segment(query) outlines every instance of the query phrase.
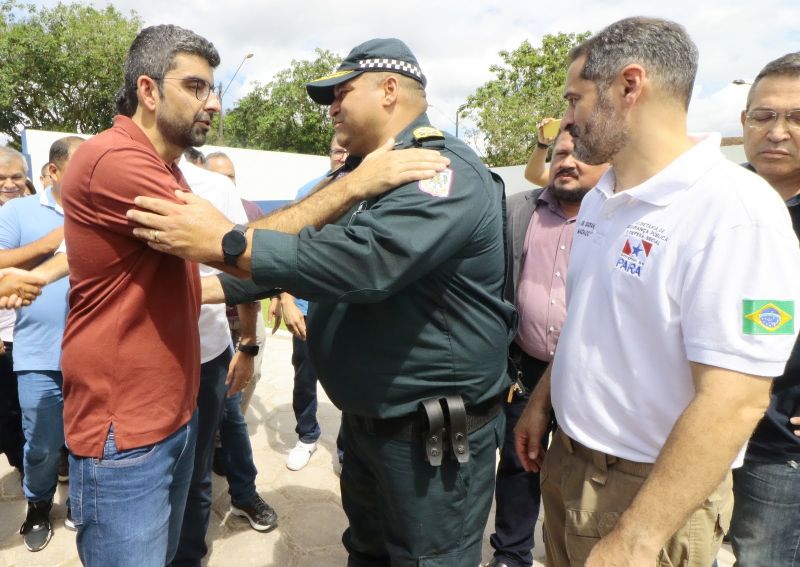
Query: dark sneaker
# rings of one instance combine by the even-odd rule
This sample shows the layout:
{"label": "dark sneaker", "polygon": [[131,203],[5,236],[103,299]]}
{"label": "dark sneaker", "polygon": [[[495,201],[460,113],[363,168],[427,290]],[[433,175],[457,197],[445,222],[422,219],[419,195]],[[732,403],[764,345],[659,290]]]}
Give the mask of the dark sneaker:
{"label": "dark sneaker", "polygon": [[62,448],[61,452],[61,456],[58,468],[58,483],[67,483],[69,480],[69,470],[68,453],[66,449]]}
{"label": "dark sneaker", "polygon": [[70,503],[70,499],[67,499],[66,506],[66,517],[64,523],[64,527],[68,530],[73,531],[77,531],[77,529],[72,518]]}
{"label": "dark sneaker", "polygon": [[212,461],[212,469],[214,473],[222,477],[226,477],[226,468],[225,455],[221,449],[218,447],[214,449]]}
{"label": "dark sneaker", "polygon": [[277,515],[273,508],[266,503],[259,495],[256,495],[254,500],[248,506],[231,502],[231,514],[246,518],[254,530],[262,532],[268,531],[276,527],[278,519]]}
{"label": "dark sneaker", "polygon": [[39,551],[45,548],[51,539],[53,532],[49,516],[49,513],[52,506],[52,502],[28,502],[26,519],[20,529],[20,534],[23,535],[24,542],[28,550],[34,552]]}

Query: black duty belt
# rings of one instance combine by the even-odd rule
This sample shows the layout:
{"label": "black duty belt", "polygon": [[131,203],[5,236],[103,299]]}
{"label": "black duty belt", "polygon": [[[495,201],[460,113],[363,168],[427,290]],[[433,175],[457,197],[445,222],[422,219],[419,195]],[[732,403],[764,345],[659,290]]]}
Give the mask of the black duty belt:
{"label": "black duty belt", "polygon": [[421,440],[425,443],[426,458],[432,466],[440,466],[443,454],[450,450],[458,462],[465,463],[469,458],[468,434],[479,429],[494,419],[501,411],[502,397],[495,397],[467,408],[458,394],[438,398],[433,398],[420,402],[420,408],[416,413],[394,418],[372,418],[345,413],[344,417],[350,427],[363,432],[409,442]]}

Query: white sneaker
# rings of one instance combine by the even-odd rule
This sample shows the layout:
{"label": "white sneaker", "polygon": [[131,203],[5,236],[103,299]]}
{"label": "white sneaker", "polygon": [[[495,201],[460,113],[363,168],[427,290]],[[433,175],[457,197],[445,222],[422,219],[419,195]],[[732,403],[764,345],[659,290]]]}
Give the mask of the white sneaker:
{"label": "white sneaker", "polygon": [[298,471],[305,467],[308,463],[312,454],[316,451],[316,443],[303,443],[302,441],[298,441],[296,445],[289,453],[287,461],[287,468],[294,471]]}

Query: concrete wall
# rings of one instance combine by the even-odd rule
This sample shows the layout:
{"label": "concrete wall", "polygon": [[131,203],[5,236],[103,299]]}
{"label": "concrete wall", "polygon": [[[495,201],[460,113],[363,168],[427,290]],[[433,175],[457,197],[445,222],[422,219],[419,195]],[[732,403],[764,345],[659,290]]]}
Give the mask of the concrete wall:
{"label": "concrete wall", "polygon": [[[329,159],[325,156],[313,156],[289,153],[208,146],[199,149],[206,154],[216,151],[225,151],[235,163],[238,187],[243,198],[258,202],[266,212],[272,209],[294,199],[297,190],[308,181],[321,175],[329,168]],[[58,138],[72,134],[34,130],[24,130],[23,135],[23,152],[29,157],[33,180],[39,190],[39,169],[47,160],[50,145]],[[535,187],[523,178],[525,165],[493,168],[505,181],[507,195],[530,189]],[[737,163],[746,161],[742,145],[722,147],[722,152],[729,159]]]}
{"label": "concrete wall", "polygon": [[[308,181],[321,175],[329,169],[329,160],[327,156],[316,156],[279,152],[253,150],[212,146],[204,146],[199,150],[206,154],[216,151],[223,151],[233,160],[236,169],[237,186],[243,198],[259,202],[263,209],[268,210],[293,200],[298,189]],[[75,134],[27,129],[22,133],[23,153],[28,157],[31,168],[31,178],[40,190],[39,173],[41,166],[47,163],[50,145],[58,138]]]}

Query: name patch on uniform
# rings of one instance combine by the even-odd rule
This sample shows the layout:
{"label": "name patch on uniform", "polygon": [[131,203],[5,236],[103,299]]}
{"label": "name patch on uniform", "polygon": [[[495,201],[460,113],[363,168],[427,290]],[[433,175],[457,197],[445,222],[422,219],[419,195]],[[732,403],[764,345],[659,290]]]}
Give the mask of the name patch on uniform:
{"label": "name patch on uniform", "polygon": [[743,304],[743,334],[754,335],[789,335],[794,334],[794,301],[762,300],[756,300],[744,299]]}
{"label": "name patch on uniform", "polygon": [[616,268],[628,274],[641,278],[641,273],[647,259],[654,244],[647,240],[631,237],[626,238],[626,239],[619,257],[616,264]]}
{"label": "name patch on uniform", "polygon": [[419,181],[418,186],[421,191],[435,197],[442,198],[449,196],[454,174],[452,170],[448,168],[438,173],[432,178]]}

